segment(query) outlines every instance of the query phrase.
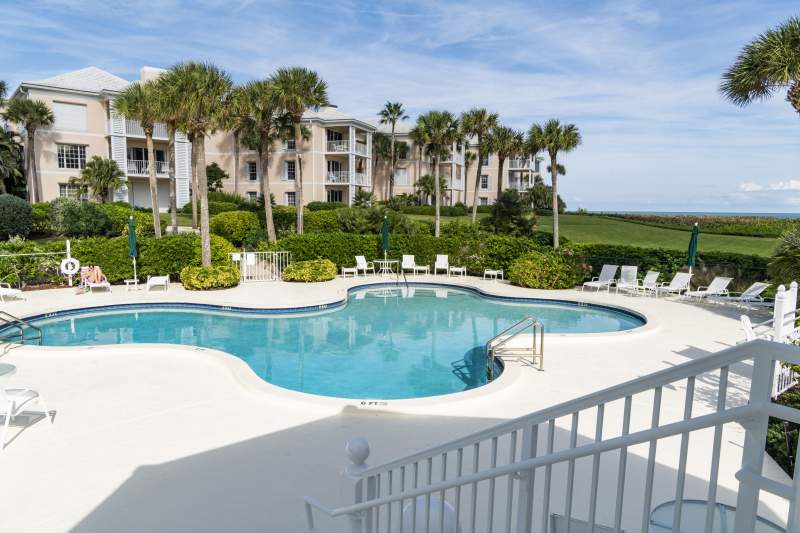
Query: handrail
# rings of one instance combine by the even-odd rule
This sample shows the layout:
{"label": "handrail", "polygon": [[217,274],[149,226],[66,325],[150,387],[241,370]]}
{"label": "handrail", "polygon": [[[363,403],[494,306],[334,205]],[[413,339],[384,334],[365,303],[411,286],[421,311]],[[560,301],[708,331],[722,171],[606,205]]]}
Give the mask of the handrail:
{"label": "handrail", "polygon": [[[18,331],[18,336],[22,345],[26,342],[25,329],[28,328],[33,329],[37,334],[35,337],[28,337],[28,340],[35,340],[40,346],[43,336],[42,329],[37,326],[5,311],[0,310],[0,321],[13,327],[16,327]],[[10,336],[0,336],[0,340],[9,341],[15,337]]]}
{"label": "handrail", "polygon": [[[497,349],[505,345],[512,339],[525,332],[530,328],[532,331],[532,344],[531,349],[533,357],[540,356],[540,369],[544,368],[542,359],[543,352],[544,328],[533,316],[527,316],[504,330],[490,339],[485,345],[484,358],[487,370],[488,379],[492,380],[494,376],[495,358],[495,353]],[[540,332],[540,346],[538,355],[536,348],[536,338],[537,328]],[[505,334],[521,326],[522,327],[508,336]]]}

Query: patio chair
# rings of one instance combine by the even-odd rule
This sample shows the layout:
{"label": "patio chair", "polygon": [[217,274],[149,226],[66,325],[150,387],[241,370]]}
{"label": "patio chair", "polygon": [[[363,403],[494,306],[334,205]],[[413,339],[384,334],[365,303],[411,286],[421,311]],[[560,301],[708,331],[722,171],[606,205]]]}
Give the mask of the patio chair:
{"label": "patio chair", "polygon": [[654,271],[648,271],[645,276],[640,282],[636,289],[636,293],[652,294],[657,296],[657,292],[658,284],[657,280],[660,275],[660,272]]}
{"label": "patio chair", "polygon": [[438,254],[436,257],[434,268],[434,275],[438,274],[439,271],[442,270],[447,274],[449,274],[449,259],[448,255],[444,255]]}
{"label": "patio chair", "polygon": [[773,335],[771,334],[772,328],[772,319],[757,324],[753,324],[748,315],[741,315],[740,320],[745,338],[745,342],[748,342],[757,339],[773,340]]}
{"label": "patio chair", "polygon": [[761,295],[770,285],[769,283],[759,282],[755,282],[743,292],[739,293],[729,293],[725,295],[717,295],[712,297],[713,300],[720,303],[727,303],[738,304],[746,307],[754,305],[769,305]]}
{"label": "patio chair", "polygon": [[501,269],[488,269],[488,268],[484,270],[483,279],[492,279],[497,280],[498,278],[504,281],[504,271]]}
{"label": "patio chair", "polygon": [[146,290],[149,291],[155,287],[163,287],[163,291],[168,291],[170,283],[169,276],[148,276],[146,283]]}
{"label": "patio chair", "polygon": [[365,256],[361,255],[355,256],[357,273],[363,272],[364,276],[366,276],[368,271],[375,275],[375,268],[372,262],[366,262]]}
{"label": "patio chair", "polygon": [[416,264],[414,255],[403,255],[402,258],[401,267],[404,274],[407,271],[411,271],[415,276],[418,272],[422,272],[428,274],[431,268],[427,265],[418,265]]}
{"label": "patio chair", "polygon": [[0,302],[5,303],[7,298],[18,299],[25,299],[21,290],[14,288],[8,283],[0,283]]}
{"label": "patio chair", "polygon": [[716,276],[708,286],[702,286],[695,290],[688,290],[684,293],[684,297],[703,299],[712,296],[724,296],[728,294],[727,287],[734,278]]}
{"label": "patio chair", "polygon": [[346,278],[348,274],[350,274],[354,277],[357,277],[358,271],[357,267],[348,267],[342,266],[341,269],[341,277]]}
{"label": "patio chair", "polygon": [[620,272],[620,277],[615,284],[616,292],[618,293],[620,289],[627,290],[637,290],[639,283],[637,276],[638,270],[638,266],[622,266]]}
{"label": "patio chair", "polygon": [[6,443],[5,436],[11,420],[24,412],[29,412],[26,408],[30,403],[34,402],[38,403],[41,408],[41,412],[48,420],[52,425],[52,419],[44,401],[40,394],[36,391],[29,389],[4,389],[0,386],[0,415],[4,415],[4,423],[0,437],[0,451],[4,450]]}
{"label": "patio chair", "polygon": [[111,286],[107,279],[99,282],[93,282],[85,281],[85,285],[89,290],[90,293],[98,289],[102,289],[107,291],[111,291]]}
{"label": "patio chair", "polygon": [[581,288],[582,292],[587,287],[596,288],[598,292],[603,288],[605,288],[610,292],[611,285],[615,282],[615,278],[618,267],[618,265],[603,265],[599,276],[592,278],[589,282],[584,282]]}
{"label": "patio chair", "polygon": [[689,289],[689,285],[692,274],[685,272],[677,272],[669,283],[666,282],[659,284],[656,290],[657,293],[677,294],[679,295]]}
{"label": "patio chair", "polygon": [[[588,522],[572,518],[567,521],[567,517],[554,513],[550,515],[550,522],[549,533],[565,533],[569,530],[572,533],[612,533],[617,530],[611,527],[595,524],[593,529]],[[626,530],[620,530],[624,533]]]}

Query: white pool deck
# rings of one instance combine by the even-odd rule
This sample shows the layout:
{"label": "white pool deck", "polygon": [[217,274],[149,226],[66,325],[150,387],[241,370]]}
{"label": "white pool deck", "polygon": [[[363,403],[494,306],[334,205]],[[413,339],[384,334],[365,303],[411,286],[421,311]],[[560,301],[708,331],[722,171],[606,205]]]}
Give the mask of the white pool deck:
{"label": "white pool deck", "polygon": [[[310,494],[331,505],[341,502],[340,472],[346,463],[343,445],[352,436],[365,436],[373,447],[369,463],[376,464],[497,423],[720,350],[742,340],[737,310],[682,301],[574,291],[536,291],[480,279],[419,276],[415,281],[442,281],[473,286],[494,294],[580,300],[623,306],[648,316],[648,326],[628,332],[597,335],[547,335],[544,373],[513,363],[502,377],[489,386],[454,395],[364,407],[361,402],[312,397],[266,385],[238,359],[214,351],[164,345],[79,348],[13,348],[0,355],[0,362],[16,364],[17,374],[0,379],[5,388],[26,385],[41,391],[56,416],[53,427],[40,420],[23,428],[12,426],[12,441],[0,456],[0,532],[253,532],[305,532],[302,497]],[[197,293],[175,285],[167,292],[127,292],[116,285],[111,292],[77,295],[70,289],[28,292],[26,301],[4,303],[3,309],[20,316],[71,308],[127,302],[199,302],[248,307],[288,307],[329,303],[344,298],[348,287],[366,282],[362,277],[319,284],[251,283],[229,290]],[[735,505],[735,472],[739,467],[743,433],[732,427],[724,432],[719,501]],[[702,454],[689,454],[686,497],[705,499],[708,464]],[[760,514],[780,523],[788,507],[783,499],[763,495]],[[662,416],[682,416],[683,391],[664,390]],[[659,447],[658,469],[668,473],[676,468],[678,440]],[[653,506],[674,498],[674,482],[655,486]],[[629,477],[644,467],[646,450],[633,449]],[[711,433],[691,441],[692,449],[710,449]],[[770,459],[764,474],[775,479],[788,480]],[[633,410],[642,425],[649,421],[648,409]],[[599,519],[608,525],[610,509],[600,509]],[[639,524],[640,514],[625,518],[626,523]],[[585,507],[576,492],[576,514]],[[592,438],[589,425],[583,435]]]}

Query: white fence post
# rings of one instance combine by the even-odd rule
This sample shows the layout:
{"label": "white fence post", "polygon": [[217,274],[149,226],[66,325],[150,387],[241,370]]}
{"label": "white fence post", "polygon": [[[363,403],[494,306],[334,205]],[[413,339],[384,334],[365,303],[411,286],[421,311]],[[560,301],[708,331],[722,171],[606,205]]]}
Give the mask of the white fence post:
{"label": "white fence post", "polygon": [[[533,495],[535,479],[535,471],[530,469],[521,472],[518,489],[517,510],[517,531],[520,533],[526,533],[532,530]],[[538,426],[528,426],[523,429],[522,436],[522,445],[520,461],[524,461],[532,458],[536,456],[536,449],[538,438]]]}
{"label": "white fence post", "polygon": [[[369,457],[370,449],[368,441],[362,437],[354,437],[345,445],[345,450],[351,463],[346,466],[342,475],[345,492],[344,499],[353,498],[349,501],[343,501],[344,505],[360,503],[374,496],[374,485],[368,482],[365,491],[364,480],[361,475],[368,467],[365,460]],[[358,512],[350,515],[350,528],[352,533],[362,533],[364,525],[365,513],[367,516],[367,526],[366,531],[370,531],[370,519],[371,513]]]}

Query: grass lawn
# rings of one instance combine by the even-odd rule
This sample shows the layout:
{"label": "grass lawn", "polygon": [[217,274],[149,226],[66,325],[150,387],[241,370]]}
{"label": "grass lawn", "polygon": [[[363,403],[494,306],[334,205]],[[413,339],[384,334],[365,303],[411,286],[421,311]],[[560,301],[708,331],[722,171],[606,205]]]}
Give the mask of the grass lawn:
{"label": "grass lawn", "polygon": [[[177,215],[178,226],[182,226],[191,227],[192,223],[191,215],[184,214],[179,212]],[[171,222],[170,213],[160,213],[161,219],[169,225]]]}
{"label": "grass lawn", "polygon": [[[634,246],[686,250],[691,232],[689,228],[685,231],[649,226],[605,217],[562,214],[560,218],[560,229],[562,236],[579,243],[621,244]],[[715,251],[770,256],[777,245],[779,239],[728,235],[706,234],[700,233],[699,251]],[[538,227],[545,231],[552,231],[552,216],[538,216]],[[455,220],[469,223],[471,216],[461,217],[442,217],[442,223]],[[433,216],[421,215],[408,215],[419,220],[432,220]],[[488,215],[479,213],[480,219]]]}

